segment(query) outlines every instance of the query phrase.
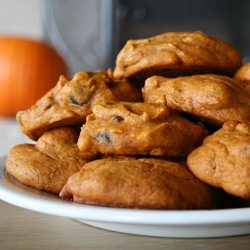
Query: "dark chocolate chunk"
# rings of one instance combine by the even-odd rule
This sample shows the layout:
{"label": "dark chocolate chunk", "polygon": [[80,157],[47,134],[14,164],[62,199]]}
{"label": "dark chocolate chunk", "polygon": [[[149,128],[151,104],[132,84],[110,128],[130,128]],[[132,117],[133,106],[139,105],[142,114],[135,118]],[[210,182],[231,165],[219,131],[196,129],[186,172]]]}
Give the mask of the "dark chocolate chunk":
{"label": "dark chocolate chunk", "polygon": [[109,136],[106,132],[102,132],[98,133],[95,137],[99,143],[101,143],[110,144],[111,142],[111,140]]}
{"label": "dark chocolate chunk", "polygon": [[118,121],[119,122],[124,120],[124,118],[123,117],[118,115],[115,115],[111,117],[111,121]]}
{"label": "dark chocolate chunk", "polygon": [[78,101],[72,96],[70,96],[70,100],[72,104],[74,104],[79,105]]}

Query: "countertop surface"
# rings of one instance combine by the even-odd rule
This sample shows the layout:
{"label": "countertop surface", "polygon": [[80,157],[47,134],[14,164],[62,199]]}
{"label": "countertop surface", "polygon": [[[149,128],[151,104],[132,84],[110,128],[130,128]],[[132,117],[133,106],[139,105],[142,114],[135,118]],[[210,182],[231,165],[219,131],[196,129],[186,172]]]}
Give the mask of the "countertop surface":
{"label": "countertop surface", "polygon": [[[147,237],[118,233],[95,228],[70,219],[38,213],[10,205],[0,200],[0,250],[17,249],[109,249],[109,250],[116,249],[152,249],[156,250],[161,249],[213,249],[249,249],[250,241],[250,235],[246,236],[203,239],[185,239],[167,238]],[[18,143],[30,142],[20,131],[17,124],[14,119],[0,118],[0,156],[6,155],[11,147]]]}
{"label": "countertop surface", "polygon": [[0,220],[0,250],[24,249],[28,250],[37,249],[71,249],[105,249],[109,250],[116,249],[140,249],[145,250],[152,249],[156,250],[161,249],[186,249],[209,249],[213,250],[220,249],[249,249],[250,241],[250,236],[231,237],[202,239],[187,239],[165,238],[149,237],[139,236],[117,233],[88,226],[77,221],[60,217],[47,215],[19,208],[0,201],[0,209],[1,213]]}

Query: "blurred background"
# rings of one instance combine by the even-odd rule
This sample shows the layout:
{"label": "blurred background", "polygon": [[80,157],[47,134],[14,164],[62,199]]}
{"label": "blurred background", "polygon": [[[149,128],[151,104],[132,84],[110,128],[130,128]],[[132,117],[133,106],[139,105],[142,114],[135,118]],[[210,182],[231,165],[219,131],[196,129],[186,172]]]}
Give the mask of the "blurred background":
{"label": "blurred background", "polygon": [[[244,62],[248,62],[250,58],[250,1],[244,0],[239,1],[233,0],[188,0],[184,1],[178,0],[173,1],[165,0],[77,0],[70,1],[65,0],[0,0],[0,101],[0,117],[0,153],[6,153],[10,146],[18,142],[27,140],[19,131],[14,119],[16,110],[9,107],[18,107],[16,103],[20,97],[16,97],[18,90],[24,99],[30,99],[23,93],[28,92],[31,97],[34,89],[39,89],[39,84],[51,88],[57,81],[45,76],[51,74],[57,79],[60,73],[55,72],[55,67],[70,78],[75,71],[86,70],[106,69],[114,66],[116,54],[129,38],[143,38],[169,31],[188,31],[201,30],[208,34],[222,38],[235,46],[242,54]],[[22,75],[23,82],[17,82],[20,67],[17,63],[17,55],[23,49],[16,42],[15,46],[16,50],[12,54],[12,61],[6,67],[6,44],[1,44],[1,38],[6,35],[26,39],[32,39],[42,44],[49,44],[57,54],[59,59],[53,61],[55,65],[51,64],[51,70],[45,69],[45,63],[41,66],[36,66],[36,61],[28,64],[23,63]],[[37,67],[37,81],[24,78],[30,72]],[[27,58],[33,52],[30,45],[21,56]],[[46,88],[40,88],[38,95],[42,95]],[[65,70],[58,60],[62,60],[67,70]],[[6,74],[6,68],[11,69]],[[37,55],[37,61],[41,61]],[[30,80],[31,84],[25,84]],[[14,74],[16,78],[11,78]]]}
{"label": "blurred background", "polygon": [[237,47],[246,60],[250,54],[250,15],[250,1],[244,0],[239,1],[233,0],[177,0],[173,1],[165,0],[92,0],[76,0],[72,1],[62,0],[48,0],[44,2],[45,4],[45,22],[43,22],[43,29],[47,40],[53,43],[66,57],[73,72],[84,67],[93,70],[97,68],[106,68],[114,64],[116,54],[128,39],[133,38],[142,38],[168,31],[186,31],[201,30],[211,35],[217,36],[231,43]]}
{"label": "blurred background", "polygon": [[245,60],[249,60],[250,52],[250,5],[250,1],[246,0],[242,0],[238,1],[234,0],[177,0],[173,1],[163,0],[77,0],[70,1],[66,0],[0,0],[0,35],[6,34],[27,36],[46,41],[52,44],[59,52],[63,56],[69,67],[70,73],[84,69],[89,70],[104,69],[114,65],[115,57],[117,53],[127,40],[131,38],[142,38],[168,31],[188,31],[201,30],[208,34],[217,36],[233,44],[240,51]]}

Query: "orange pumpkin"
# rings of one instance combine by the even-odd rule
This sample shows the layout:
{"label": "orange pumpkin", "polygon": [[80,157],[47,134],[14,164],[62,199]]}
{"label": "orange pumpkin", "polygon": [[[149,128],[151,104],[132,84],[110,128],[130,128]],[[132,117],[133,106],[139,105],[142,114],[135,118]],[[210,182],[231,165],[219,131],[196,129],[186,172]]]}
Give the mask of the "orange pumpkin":
{"label": "orange pumpkin", "polygon": [[67,75],[67,68],[65,63],[56,51],[45,43],[30,39],[13,37],[8,37],[0,37],[0,115],[5,116],[14,116],[17,111],[26,109],[32,105],[44,94],[55,85],[60,75]]}

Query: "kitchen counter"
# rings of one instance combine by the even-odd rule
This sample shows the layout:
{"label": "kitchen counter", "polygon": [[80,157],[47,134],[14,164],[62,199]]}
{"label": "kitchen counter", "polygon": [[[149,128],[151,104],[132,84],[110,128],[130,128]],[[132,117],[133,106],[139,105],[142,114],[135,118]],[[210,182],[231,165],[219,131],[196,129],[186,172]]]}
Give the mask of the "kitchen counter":
{"label": "kitchen counter", "polygon": [[38,249],[58,249],[62,250],[85,249],[100,249],[104,250],[121,249],[138,249],[145,250],[152,249],[156,250],[165,249],[186,249],[202,249],[204,250],[209,249],[213,250],[220,249],[235,249],[239,250],[248,249],[250,242],[250,235],[246,236],[203,239],[187,239],[165,238],[149,237],[139,236],[117,233],[95,228],[70,219],[47,215],[19,208],[0,201],[0,209],[1,213],[0,220],[0,250],[16,249],[14,250],[23,249],[27,250]]}

